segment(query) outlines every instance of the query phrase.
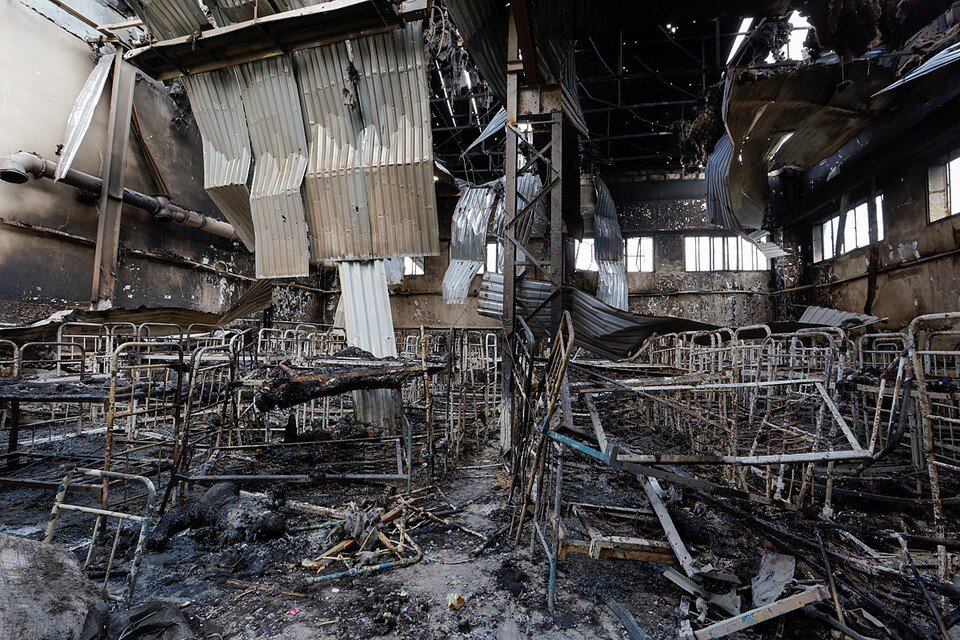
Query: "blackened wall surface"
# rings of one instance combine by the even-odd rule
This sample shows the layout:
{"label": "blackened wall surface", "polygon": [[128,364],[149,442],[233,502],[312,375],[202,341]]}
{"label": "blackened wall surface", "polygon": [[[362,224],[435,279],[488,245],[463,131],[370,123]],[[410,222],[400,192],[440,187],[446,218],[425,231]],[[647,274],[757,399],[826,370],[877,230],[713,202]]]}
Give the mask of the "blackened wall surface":
{"label": "blackened wall surface", "polygon": [[[55,310],[86,305],[90,295],[98,216],[96,206],[80,200],[75,189],[49,181],[32,179],[25,185],[0,184],[0,321],[16,322],[45,316]],[[95,62],[89,45],[15,0],[0,1],[0,156],[27,149],[54,160],[72,105]],[[175,306],[216,313],[224,310],[252,280],[252,257],[233,242],[173,225],[159,225],[145,212],[124,206],[120,234],[121,249],[115,305],[126,308]],[[125,171],[126,187],[149,193],[168,191],[181,203],[211,215],[218,215],[202,190],[202,161],[197,130],[189,113],[183,113],[164,89],[142,78],[137,82],[136,105],[146,147],[161,165],[162,185],[153,176],[138,138],[131,132]],[[109,82],[73,167],[98,176],[104,159],[109,103]]]}
{"label": "blackened wall surface", "polygon": [[[654,271],[650,273],[628,273],[629,299],[630,310],[640,314],[678,316],[724,326],[739,326],[772,321],[772,303],[769,294],[771,271],[743,271],[689,272],[685,270],[684,237],[699,235],[730,235],[725,230],[708,222],[706,215],[705,188],[702,179],[681,176],[624,172],[604,175],[617,206],[623,236],[654,236]],[[591,273],[586,280],[596,280]]]}
{"label": "blackened wall surface", "polygon": [[[802,302],[871,314],[889,319],[884,328],[897,329],[905,327],[916,315],[960,310],[960,215],[933,222],[928,219],[927,162],[910,163],[877,178],[876,188],[883,194],[884,224],[884,239],[873,247],[866,247],[808,267],[809,276],[802,280]],[[786,230],[809,240],[811,229],[802,227]],[[875,270],[875,285],[871,294],[871,270]]]}

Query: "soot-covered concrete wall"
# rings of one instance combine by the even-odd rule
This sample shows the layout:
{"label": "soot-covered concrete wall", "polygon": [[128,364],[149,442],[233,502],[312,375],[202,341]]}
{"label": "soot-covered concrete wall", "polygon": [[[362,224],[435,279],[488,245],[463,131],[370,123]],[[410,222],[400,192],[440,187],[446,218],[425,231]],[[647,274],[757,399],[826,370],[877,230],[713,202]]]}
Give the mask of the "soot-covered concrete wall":
{"label": "soot-covered concrete wall", "polygon": [[[49,180],[31,180],[24,185],[0,184],[0,321],[13,322],[34,319],[65,308],[86,307],[90,296],[98,215],[96,205],[79,200],[76,190]],[[16,0],[0,0],[0,157],[22,150],[34,151],[54,161],[70,110],[95,61],[89,45]],[[217,313],[224,310],[250,283],[252,256],[233,242],[173,225],[157,225],[146,212],[125,206],[122,213],[120,262],[114,306],[127,308],[172,306]],[[202,190],[203,176],[198,133],[190,114],[184,115],[162,87],[142,78],[137,83],[136,113],[145,133],[145,143],[166,171],[163,188],[153,179],[138,138],[131,132],[125,173],[126,187],[153,194],[167,189],[176,201],[206,213],[217,214]],[[105,155],[109,97],[109,81],[73,168],[98,176]]]}
{"label": "soot-covered concrete wall", "polygon": [[604,176],[618,209],[621,230],[624,236],[654,236],[654,271],[650,273],[628,273],[630,311],[643,314],[678,316],[724,326],[739,326],[767,322],[772,319],[772,305],[769,297],[770,271],[747,271],[688,272],[685,268],[684,238],[689,235],[729,235],[726,231],[707,222],[704,181],[672,175],[654,175],[626,172]]}
{"label": "soot-covered concrete wall", "polygon": [[[919,162],[900,167],[877,178],[877,190],[883,194],[884,224],[884,239],[874,246],[858,249],[830,260],[793,269],[801,291],[791,297],[807,303],[870,314],[889,319],[884,329],[903,329],[917,315],[960,310],[960,215],[929,223],[928,210],[927,163]],[[809,243],[815,218],[810,224],[785,230],[800,246]],[[783,305],[781,313],[788,314],[790,309]]]}

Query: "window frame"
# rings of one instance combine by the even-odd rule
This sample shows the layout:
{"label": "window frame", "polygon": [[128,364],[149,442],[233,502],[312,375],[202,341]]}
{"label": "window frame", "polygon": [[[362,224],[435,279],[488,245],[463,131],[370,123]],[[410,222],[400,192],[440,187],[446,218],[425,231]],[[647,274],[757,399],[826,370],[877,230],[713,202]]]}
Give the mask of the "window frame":
{"label": "window frame", "polygon": [[423,256],[403,256],[403,277],[417,277],[425,275],[425,260]]}
{"label": "window frame", "polygon": [[[654,273],[656,270],[656,249],[655,236],[651,236],[644,235],[624,238],[624,264],[626,273]],[[630,244],[635,241],[637,251],[635,255],[630,255]],[[648,245],[649,255],[647,256],[644,251],[644,244]],[[635,263],[635,268],[632,267],[631,262]],[[649,268],[644,268],[645,264],[648,264]],[[648,260],[643,259],[648,256]]]}
{"label": "window frame", "polygon": [[[878,190],[873,197],[873,215],[870,214],[871,194],[863,197],[848,205],[846,211],[839,211],[828,217],[820,219],[813,227],[812,246],[814,264],[832,261],[841,256],[852,254],[863,249],[867,249],[884,240],[885,232],[884,193]],[[861,243],[864,236],[860,230],[861,222],[866,222],[865,242]],[[850,236],[854,238],[853,246],[847,248]],[[830,233],[825,233],[829,225]],[[842,243],[837,246],[842,235]]]}
{"label": "window frame", "polygon": [[[686,273],[702,273],[737,272],[744,273],[769,271],[771,267],[770,259],[763,255],[754,243],[740,235],[684,235],[684,268]],[[708,264],[704,268],[702,263],[705,257]],[[761,239],[767,239],[768,235]]]}
{"label": "window frame", "polygon": [[[928,165],[927,196],[927,220],[929,224],[952,219],[956,216],[960,216],[960,148],[943,157],[941,161]],[[942,184],[942,208],[944,215],[934,218],[934,212],[933,199],[935,192],[932,184],[935,174],[940,174],[937,178]]]}
{"label": "window frame", "polygon": [[[591,237],[584,237],[581,239],[574,239],[574,254],[573,267],[575,271],[587,273],[595,273],[599,272],[599,266],[596,257],[595,239]],[[581,248],[585,243],[589,243],[590,258],[586,268],[581,268],[579,264],[579,257]]]}

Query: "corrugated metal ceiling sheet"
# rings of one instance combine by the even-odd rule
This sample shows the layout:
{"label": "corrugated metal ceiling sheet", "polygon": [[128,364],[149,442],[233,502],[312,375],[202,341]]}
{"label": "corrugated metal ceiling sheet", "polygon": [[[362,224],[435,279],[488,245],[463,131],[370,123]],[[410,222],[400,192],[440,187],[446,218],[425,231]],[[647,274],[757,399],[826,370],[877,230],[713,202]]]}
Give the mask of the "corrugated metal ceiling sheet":
{"label": "corrugated metal ceiling sheet", "polygon": [[594,248],[597,261],[622,261],[624,253],[624,242],[617,215],[617,209],[609,190],[603,181],[599,176],[593,176],[593,183],[596,195],[596,204],[593,221]]}
{"label": "corrugated metal ceiling sheet", "polygon": [[[375,357],[397,357],[397,351],[384,262],[379,260],[360,262],[340,262],[338,266],[341,290],[339,307],[342,311],[348,344],[372,353]],[[395,417],[395,405],[392,392],[388,389],[354,392],[355,418],[362,423],[373,424],[391,424]]]}
{"label": "corrugated metal ceiling sheet", "polygon": [[622,259],[617,261],[598,260],[598,274],[599,284],[597,298],[614,308],[622,310],[628,310],[628,287],[624,263]]}
{"label": "corrugated metal ceiling sheet", "polygon": [[[506,102],[506,80],[508,12],[506,3],[495,0],[448,0],[446,5],[481,75],[502,102]],[[534,31],[534,38],[538,43],[538,68],[547,83],[562,85],[562,98],[565,110],[572,123],[586,136],[587,130],[578,96],[575,70],[573,66],[572,42],[565,37],[566,29],[560,28],[549,18],[553,7],[551,3],[541,8],[538,4],[531,7],[535,15],[530,18]]]}
{"label": "corrugated metal ceiling sheet", "polygon": [[[658,333],[712,329],[717,327],[708,324],[682,318],[639,315],[617,309],[573,286],[564,285],[562,295],[568,302],[575,330],[575,344],[596,354],[613,359],[623,358],[635,352],[649,336]],[[502,276],[495,274],[486,274],[482,282],[479,310],[483,315],[502,317]],[[518,305],[531,311],[548,299],[552,285],[547,282],[524,279],[518,282],[517,295]],[[530,328],[543,336],[549,332],[551,310],[547,305],[529,321]]]}
{"label": "corrugated metal ceiling sheet", "polygon": [[451,259],[449,263],[442,282],[442,292],[445,304],[465,304],[471,283],[482,265],[481,261]]}
{"label": "corrugated metal ceiling sheet", "polygon": [[338,263],[341,291],[341,301],[348,344],[370,352],[377,357],[397,357],[392,315],[383,260],[372,261],[351,261]]}
{"label": "corrugated metal ceiling sheet", "polygon": [[924,63],[895,82],[874,94],[876,96],[899,88],[918,79],[927,75],[935,73],[949,66],[960,62],[960,43],[956,43],[937,53]]}
{"label": "corrugated metal ceiling sheet", "polygon": [[879,317],[829,308],[814,306],[807,306],[798,322],[807,324],[839,327],[841,326],[848,327],[865,326],[877,323],[881,321]]}
{"label": "corrugated metal ceiling sheet", "polygon": [[433,177],[432,138],[421,25],[414,22],[402,30],[352,41],[350,48],[344,43],[297,52],[310,153],[305,185],[313,235],[314,259],[356,259],[409,255],[436,255],[440,248]]}
{"label": "corrugated metal ceiling sheet", "polygon": [[250,208],[248,181],[251,159],[250,141],[236,73],[234,69],[225,69],[184,77],[183,81],[190,99],[191,107],[203,140],[204,172],[204,188],[226,218],[234,227],[245,246],[251,251],[255,251],[255,233]]}
{"label": "corrugated metal ceiling sheet", "polygon": [[890,101],[884,97],[871,99],[875,91],[889,83],[893,72],[872,60],[857,59],[846,63],[817,63],[773,70],[735,69],[728,76],[724,97],[724,119],[733,145],[728,182],[733,213],[744,229],[757,229],[761,227],[767,204],[769,172],[787,166],[806,169],[832,154],[864,127]]}
{"label": "corrugated metal ceiling sheet", "polygon": [[191,34],[211,27],[198,3],[194,0],[138,0],[132,0],[130,4],[156,38],[162,40]]}
{"label": "corrugated metal ceiling sheet", "polygon": [[219,25],[224,26],[251,20],[256,16],[261,17],[274,14],[273,6],[266,0],[212,0],[208,5]]}
{"label": "corrugated metal ceiling sheet", "polygon": [[733,211],[732,202],[730,193],[729,176],[730,168],[733,157],[733,146],[729,136],[725,132],[707,159],[705,170],[707,219],[712,223],[733,230],[740,230],[740,223]]}
{"label": "corrugated metal ceiling sheet", "polygon": [[450,260],[463,260],[482,261],[484,257],[488,225],[497,197],[497,191],[493,186],[482,185],[464,187],[453,213],[451,225]]}
{"label": "corrugated metal ceiling sheet", "polygon": [[300,187],[307,164],[307,146],[303,128],[303,118],[290,58],[283,56],[240,65],[241,92],[255,159],[250,201],[256,237],[256,272],[258,278],[305,276],[309,274],[308,233]]}

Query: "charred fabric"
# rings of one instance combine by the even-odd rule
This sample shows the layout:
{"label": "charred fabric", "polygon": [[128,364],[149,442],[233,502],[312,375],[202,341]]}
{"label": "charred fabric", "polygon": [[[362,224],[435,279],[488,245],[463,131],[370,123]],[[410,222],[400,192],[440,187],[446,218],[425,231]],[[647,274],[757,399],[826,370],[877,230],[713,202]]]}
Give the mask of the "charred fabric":
{"label": "charred fabric", "polygon": [[[573,0],[127,0],[0,0],[0,61],[20,60],[0,77],[0,245],[0,435],[0,637],[33,640],[238,640],[266,638],[814,638],[950,640],[960,634],[960,4],[944,0],[577,1]],[[37,39],[35,59],[23,60],[21,40]]]}

